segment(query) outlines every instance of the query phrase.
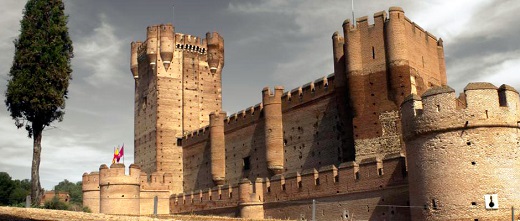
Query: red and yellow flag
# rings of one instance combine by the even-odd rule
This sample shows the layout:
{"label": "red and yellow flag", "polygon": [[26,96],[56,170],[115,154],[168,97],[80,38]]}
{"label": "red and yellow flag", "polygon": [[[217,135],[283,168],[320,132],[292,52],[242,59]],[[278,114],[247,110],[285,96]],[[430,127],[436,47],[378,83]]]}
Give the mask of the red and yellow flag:
{"label": "red and yellow flag", "polygon": [[124,143],[123,146],[120,148],[118,147],[114,149],[114,153],[112,163],[113,164],[117,162],[118,164],[120,160],[124,155]]}

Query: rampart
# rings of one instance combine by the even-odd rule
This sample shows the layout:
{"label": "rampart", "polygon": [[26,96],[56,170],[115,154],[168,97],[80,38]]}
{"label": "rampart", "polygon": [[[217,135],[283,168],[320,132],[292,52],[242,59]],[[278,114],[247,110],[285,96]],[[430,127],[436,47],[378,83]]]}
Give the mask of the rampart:
{"label": "rampart", "polygon": [[169,214],[169,198],[172,193],[173,187],[173,179],[172,174],[168,173],[163,173],[155,172],[148,176],[145,172],[141,172],[140,177],[140,215],[150,215],[154,214],[154,203],[157,198],[157,214]]}
{"label": "rampart", "polygon": [[[342,160],[341,156],[343,149],[338,148],[346,135],[341,132],[341,126],[337,123],[338,113],[335,96],[334,83],[334,75],[329,75],[284,93],[282,88],[273,91],[264,88],[263,100],[267,101],[270,97],[278,99],[281,107],[281,120],[270,121],[282,124],[277,126],[279,134],[273,137],[264,137],[271,131],[266,126],[266,104],[261,103],[230,115],[224,119],[225,154],[225,161],[226,183],[238,183],[243,176],[253,180],[259,177],[268,177],[277,172],[269,169],[267,153],[271,150],[278,148],[271,156],[281,166],[275,167],[280,172],[289,172],[310,167],[317,167],[328,164],[339,164]],[[188,191],[203,188],[210,188],[213,184],[211,176],[210,147],[211,147],[209,127],[205,127],[189,133],[182,138],[185,184],[184,189]],[[265,145],[273,140],[279,139],[269,147]],[[268,92],[270,96],[265,95]]]}
{"label": "rampart", "polygon": [[[324,166],[318,169],[307,169],[300,172],[289,173],[276,175],[270,178],[258,178],[253,184],[248,180],[242,180],[238,186],[220,186],[176,195],[171,197],[171,213],[190,213],[201,214],[210,213],[231,216],[241,215],[242,217],[257,216],[260,211],[265,211],[265,217],[272,216],[296,219],[297,212],[288,210],[297,208],[301,203],[306,201],[305,206],[311,205],[310,199],[325,200],[332,196],[337,202],[346,201],[355,195],[363,193],[369,193],[370,197],[378,200],[366,200],[362,205],[373,209],[365,210],[351,204],[350,211],[356,211],[357,219],[368,219],[382,216],[389,208],[377,207],[383,205],[399,205],[406,206],[408,197],[406,189],[407,185],[407,176],[405,158],[400,155],[389,155],[382,159],[367,159],[358,164],[354,162],[341,163],[338,168],[334,165]],[[400,208],[396,211],[394,207],[394,212],[387,213],[385,217],[401,217],[406,221],[409,216],[409,210]],[[341,212],[336,211],[321,218],[327,220],[337,219]],[[245,205],[263,206],[263,208],[247,209]],[[349,210],[345,204],[343,210]]]}
{"label": "rampart", "polygon": [[447,86],[431,88],[420,97],[410,95],[401,107],[410,179],[415,182],[410,182],[411,207],[424,207],[424,209],[412,211],[412,219],[417,220],[487,219],[492,220],[503,220],[511,218],[510,207],[520,204],[515,183],[520,177],[518,157],[520,157],[519,145],[520,139],[518,135],[520,118],[518,113],[519,99],[518,92],[508,85],[502,85],[499,89],[489,83],[469,83],[462,94],[456,99],[454,90]]}

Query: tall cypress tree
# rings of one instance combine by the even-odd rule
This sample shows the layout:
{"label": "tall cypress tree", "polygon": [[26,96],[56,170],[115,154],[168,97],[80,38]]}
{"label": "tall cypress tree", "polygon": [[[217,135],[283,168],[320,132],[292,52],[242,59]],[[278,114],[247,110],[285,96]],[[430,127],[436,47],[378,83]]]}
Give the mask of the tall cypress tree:
{"label": "tall cypress tree", "polygon": [[28,132],[29,138],[33,138],[33,157],[31,171],[31,196],[34,204],[38,205],[41,199],[42,193],[39,176],[42,133],[45,127],[49,126],[55,120],[61,121],[63,118],[68,85],[71,78],[71,68],[70,61],[73,56],[72,42],[69,37],[67,24],[68,17],[64,14],[64,3],[60,0],[28,0],[25,6],[19,37],[14,41],[15,51],[13,63],[10,70],[5,103],[18,128],[24,127]]}

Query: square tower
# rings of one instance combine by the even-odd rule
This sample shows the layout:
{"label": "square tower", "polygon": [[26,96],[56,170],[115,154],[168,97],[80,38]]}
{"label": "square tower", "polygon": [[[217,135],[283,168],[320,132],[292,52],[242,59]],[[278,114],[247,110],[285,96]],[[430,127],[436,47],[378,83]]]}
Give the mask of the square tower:
{"label": "square tower", "polygon": [[183,171],[182,156],[182,148],[176,140],[187,132],[200,128],[209,124],[209,113],[216,111],[220,111],[222,103],[221,94],[221,74],[224,63],[224,40],[218,33],[207,33],[205,39],[175,32],[174,27],[170,24],[164,25],[154,25],[147,28],[147,40],[143,42],[131,42],[131,69],[135,82],[134,125],[134,148],[135,163],[141,166],[142,170],[147,173],[158,172],[167,172],[173,174],[173,192],[182,192]]}
{"label": "square tower", "polygon": [[438,39],[407,18],[401,8],[392,6],[389,10],[389,17],[385,11],[374,13],[374,24],[369,24],[367,16],[356,19],[355,23],[347,19],[343,24],[343,37],[336,32],[333,36],[334,68],[336,79],[336,86],[348,105],[343,114],[348,118],[346,125],[350,127],[354,142],[353,146],[347,147],[347,159],[359,161],[370,157],[381,157],[388,154],[404,152],[404,147],[401,136],[401,123],[399,115],[399,107],[405,97],[411,94],[421,94],[430,87],[446,85],[445,63],[442,39]]}

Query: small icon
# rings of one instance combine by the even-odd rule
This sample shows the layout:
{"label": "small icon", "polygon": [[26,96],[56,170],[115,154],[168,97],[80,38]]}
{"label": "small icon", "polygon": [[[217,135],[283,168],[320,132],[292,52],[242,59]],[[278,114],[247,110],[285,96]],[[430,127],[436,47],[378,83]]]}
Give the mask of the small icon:
{"label": "small icon", "polygon": [[494,210],[498,209],[498,194],[487,194],[483,197],[485,197],[485,201],[486,209],[490,210]]}

